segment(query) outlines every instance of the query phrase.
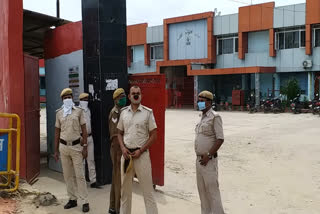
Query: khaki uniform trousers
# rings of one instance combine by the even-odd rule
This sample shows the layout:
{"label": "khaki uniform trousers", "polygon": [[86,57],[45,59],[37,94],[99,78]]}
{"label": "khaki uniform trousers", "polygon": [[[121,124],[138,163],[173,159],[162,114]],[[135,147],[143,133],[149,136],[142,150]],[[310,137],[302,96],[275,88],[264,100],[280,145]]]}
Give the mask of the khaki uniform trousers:
{"label": "khaki uniform trousers", "polygon": [[196,173],[198,190],[200,198],[201,204],[201,214],[224,214],[219,187],[218,178],[218,162],[217,158],[214,158],[210,160],[206,166],[201,165],[199,161],[200,160],[199,156],[196,161]]}
{"label": "khaki uniform trousers", "polygon": [[92,136],[89,136],[87,139],[88,149],[87,147],[88,153],[87,160],[89,176],[90,182],[91,184],[96,182],[96,171],[95,167],[94,152],[94,144]]}
{"label": "khaki uniform trousers", "polygon": [[122,152],[118,141],[117,137],[113,137],[110,150],[113,169],[112,170],[112,184],[110,194],[110,204],[109,208],[115,210],[117,214],[118,213],[120,212],[120,208],[121,188],[121,166],[120,168]]}
{"label": "khaki uniform trousers", "polygon": [[82,146],[80,144],[73,146],[67,146],[60,143],[59,149],[61,156],[61,160],[64,178],[66,183],[68,195],[70,200],[77,200],[77,196],[76,193],[78,193],[79,197],[83,204],[88,203],[88,193],[87,186],[84,173],[83,166]]}
{"label": "khaki uniform trousers", "polygon": [[[134,175],[136,174],[139,181],[139,184],[142,190],[146,209],[146,214],[158,214],[157,205],[154,196],[154,192],[152,180],[152,175],[151,162],[149,154],[149,151],[145,151],[138,159],[133,159],[133,166],[129,172],[123,175],[123,180],[121,191],[122,195],[121,196],[121,205],[120,214],[131,214],[132,200],[132,184]],[[124,158],[122,155],[121,160],[121,173],[123,174],[124,166],[123,168],[124,162]]]}

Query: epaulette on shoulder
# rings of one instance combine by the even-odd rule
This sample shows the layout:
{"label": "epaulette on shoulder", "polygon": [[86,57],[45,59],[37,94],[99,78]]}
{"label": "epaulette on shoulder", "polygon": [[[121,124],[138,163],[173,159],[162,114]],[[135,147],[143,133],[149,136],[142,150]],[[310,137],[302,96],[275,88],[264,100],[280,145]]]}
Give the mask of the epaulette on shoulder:
{"label": "epaulette on shoulder", "polygon": [[120,112],[121,112],[129,108],[129,106],[128,106],[121,108]]}
{"label": "epaulette on shoulder", "polygon": [[142,108],[146,109],[148,111],[152,112],[152,109],[142,105]]}
{"label": "epaulette on shoulder", "polygon": [[86,110],[80,106],[74,106],[77,108],[82,110]]}
{"label": "epaulette on shoulder", "polygon": [[212,113],[214,116],[215,117],[221,116],[217,113],[217,112],[213,110]]}
{"label": "epaulette on shoulder", "polygon": [[63,109],[62,107],[58,109],[57,108],[56,113]]}

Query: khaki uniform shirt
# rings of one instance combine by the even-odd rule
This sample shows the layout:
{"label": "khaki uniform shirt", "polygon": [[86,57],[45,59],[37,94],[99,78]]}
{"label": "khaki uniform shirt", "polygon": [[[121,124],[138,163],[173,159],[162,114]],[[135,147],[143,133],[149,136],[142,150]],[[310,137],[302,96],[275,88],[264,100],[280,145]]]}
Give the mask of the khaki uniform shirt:
{"label": "khaki uniform shirt", "polygon": [[195,151],[197,155],[202,155],[208,153],[212,146],[213,146],[217,139],[224,139],[223,129],[222,124],[222,120],[220,116],[214,111],[211,108],[209,111],[202,115],[202,117],[200,121],[196,126],[195,133],[196,131],[195,144]]}
{"label": "khaki uniform shirt", "polygon": [[109,128],[110,140],[112,140],[112,138],[117,137],[118,131],[117,126],[119,121],[120,115],[120,109],[115,106],[114,106],[109,115]]}
{"label": "khaki uniform shirt", "polygon": [[148,141],[149,137],[149,132],[157,128],[155,120],[152,109],[146,107],[142,105],[139,106],[136,112],[133,112],[130,104],[130,106],[123,108],[120,117],[119,122],[117,128],[122,131],[124,131],[124,143],[127,148],[132,149],[136,148],[140,148]]}
{"label": "khaki uniform shirt", "polygon": [[87,124],[86,123],[86,122],[84,114],[84,110],[78,107],[73,107],[72,112],[71,114],[66,116],[67,117],[63,117],[63,108],[57,110],[56,113],[56,120],[55,127],[60,129],[60,138],[66,141],[67,142],[72,142],[80,138],[81,137],[80,132],[81,134],[81,125]]}

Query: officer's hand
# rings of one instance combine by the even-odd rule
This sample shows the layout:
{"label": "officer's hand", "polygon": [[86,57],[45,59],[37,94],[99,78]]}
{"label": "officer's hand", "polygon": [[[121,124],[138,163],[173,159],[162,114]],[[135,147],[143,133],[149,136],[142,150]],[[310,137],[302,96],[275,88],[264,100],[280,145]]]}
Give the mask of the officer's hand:
{"label": "officer's hand", "polygon": [[54,158],[57,163],[59,159],[59,153],[56,151],[54,154]]}
{"label": "officer's hand", "polygon": [[86,159],[88,155],[87,148],[88,147],[84,147],[82,151],[83,158]]}
{"label": "officer's hand", "polygon": [[203,154],[205,155],[202,155],[202,157],[199,162],[200,162],[201,165],[206,166],[210,159],[207,154]]}
{"label": "officer's hand", "polygon": [[125,147],[121,149],[122,151],[122,153],[124,157],[126,160],[130,159],[129,155],[131,155],[130,151],[126,148]]}
{"label": "officer's hand", "polygon": [[140,149],[136,150],[132,155],[132,158],[139,158],[141,155],[141,150]]}

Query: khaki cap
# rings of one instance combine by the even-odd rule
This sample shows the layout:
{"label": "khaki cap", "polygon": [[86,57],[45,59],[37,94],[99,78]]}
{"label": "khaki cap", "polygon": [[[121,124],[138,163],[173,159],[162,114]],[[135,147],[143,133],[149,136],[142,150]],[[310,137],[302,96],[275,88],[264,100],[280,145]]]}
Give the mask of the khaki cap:
{"label": "khaki cap", "polygon": [[60,97],[62,97],[68,95],[72,95],[72,89],[68,88],[64,88],[66,89],[63,89],[60,95]]}
{"label": "khaki cap", "polygon": [[115,90],[113,94],[113,99],[115,99],[120,95],[126,92],[124,90],[123,88],[119,88]]}
{"label": "khaki cap", "polygon": [[211,92],[204,90],[206,91],[202,91],[198,96],[203,98],[207,98],[208,99],[213,100],[213,94]]}
{"label": "khaki cap", "polygon": [[86,98],[90,97],[89,96],[89,94],[87,93],[81,93],[79,97],[80,100]]}

